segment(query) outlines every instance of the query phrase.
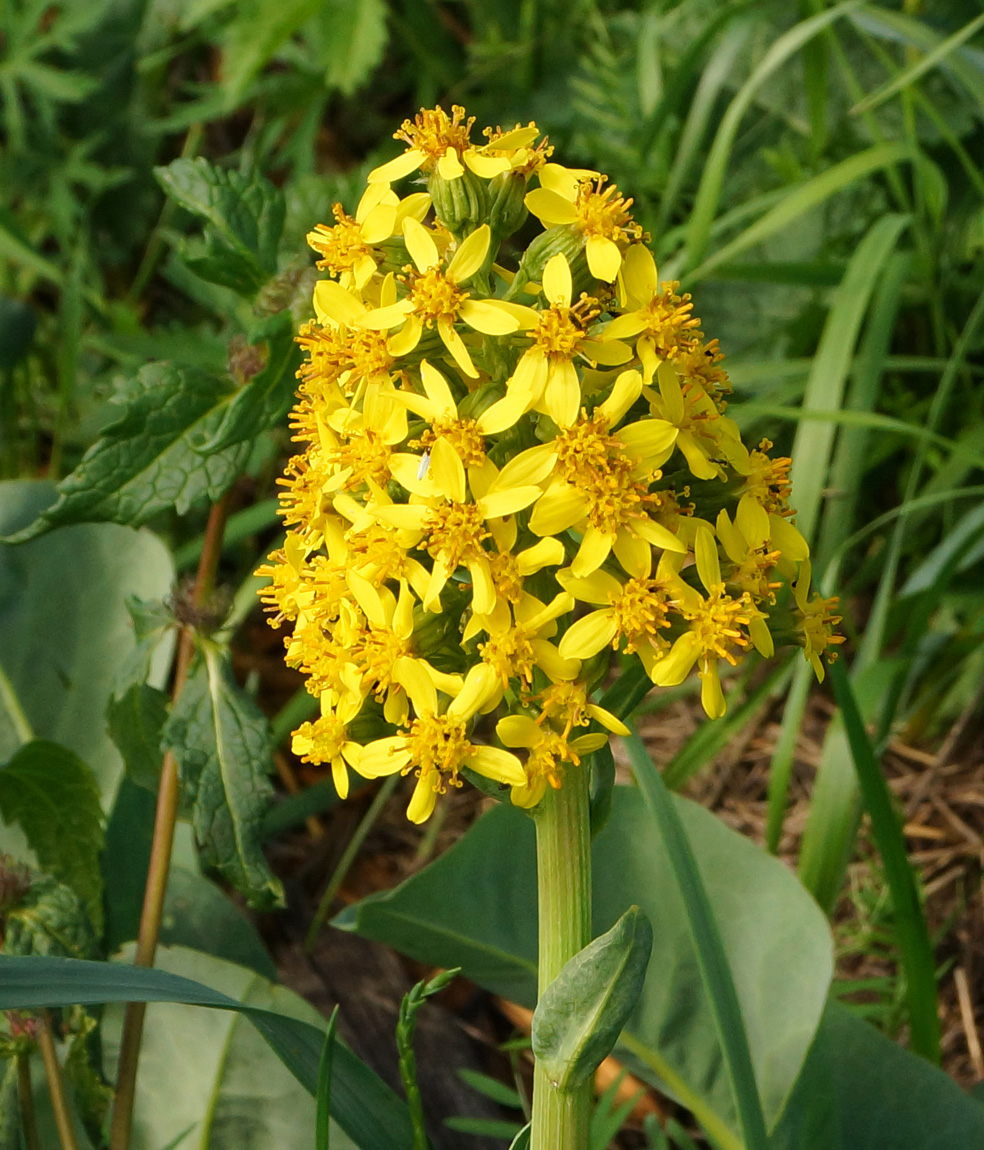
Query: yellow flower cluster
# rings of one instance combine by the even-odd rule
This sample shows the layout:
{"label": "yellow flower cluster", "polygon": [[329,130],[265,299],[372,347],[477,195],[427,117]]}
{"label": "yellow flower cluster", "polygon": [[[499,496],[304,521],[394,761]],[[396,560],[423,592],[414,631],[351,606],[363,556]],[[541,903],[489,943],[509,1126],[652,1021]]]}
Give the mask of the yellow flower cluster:
{"label": "yellow flower cluster", "polygon": [[[535,126],[488,130],[482,146],[471,143],[472,122],[457,108],[423,111],[396,134],[408,150],[372,173],[354,219],[336,205],[333,225],[319,225],[308,238],[327,274],[314,288],[314,319],[298,338],[307,355],[291,426],[302,448],[282,479],[286,542],[259,571],[272,580],[262,593],[276,624],[292,623],[286,660],[305,674],[322,714],[294,733],[293,750],[307,762],[330,764],[340,795],[348,790],[348,767],[367,778],[416,772],[408,818],[426,820],[440,795],[467,770],[510,787],[513,803],[529,808],[624,725],[590,700],[616,651],[638,658],[655,686],[678,685],[697,667],[704,710],[713,718],[725,711],[718,665],[736,664],[751,647],[769,657],[776,641],[798,642],[822,678],[821,654],[834,642],[834,601],[810,597],[808,547],[789,517],[788,459],[771,459],[767,441],[749,451],[725,411],[728,386],[716,341],[706,342],[688,296],[661,282],[628,200],[599,173],[554,164]],[[391,185],[416,171],[428,188],[402,197]],[[512,239],[533,215],[543,225],[522,250]],[[794,592],[777,606],[783,582]]]}

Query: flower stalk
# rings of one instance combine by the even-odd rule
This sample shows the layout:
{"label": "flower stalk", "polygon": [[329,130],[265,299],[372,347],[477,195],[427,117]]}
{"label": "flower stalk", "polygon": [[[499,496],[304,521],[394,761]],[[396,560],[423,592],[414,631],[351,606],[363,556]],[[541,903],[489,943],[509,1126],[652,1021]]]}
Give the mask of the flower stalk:
{"label": "flower stalk", "polygon": [[[536,811],[538,910],[538,992],[541,996],[566,963],[591,941],[591,886],[588,776],[584,770],[569,773],[560,789],[549,788]],[[531,1139],[531,1150],[583,1150],[587,1147],[592,1091],[591,1079],[572,1090],[561,1091],[553,1085],[541,1062],[537,1062],[534,1072]]]}

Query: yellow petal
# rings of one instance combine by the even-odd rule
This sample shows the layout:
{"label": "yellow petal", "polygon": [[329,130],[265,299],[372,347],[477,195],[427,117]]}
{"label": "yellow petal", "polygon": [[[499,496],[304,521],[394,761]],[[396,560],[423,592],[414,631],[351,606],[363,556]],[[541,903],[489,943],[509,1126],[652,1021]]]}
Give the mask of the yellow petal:
{"label": "yellow petal", "polygon": [[604,341],[630,338],[644,330],[648,324],[644,313],[637,311],[620,316],[611,321],[604,329],[600,337]]}
{"label": "yellow petal", "polygon": [[513,514],[528,507],[542,494],[539,487],[529,486],[512,487],[505,490],[491,491],[476,502],[484,518],[491,519]]}
{"label": "yellow petal", "polygon": [[695,556],[698,573],[705,588],[710,594],[722,581],[716,540],[712,530],[702,522],[696,534],[695,547]]}
{"label": "yellow petal", "polygon": [[522,809],[528,810],[534,808],[541,800],[546,790],[547,784],[545,777],[539,776],[527,785],[513,787],[510,796],[512,804]]}
{"label": "yellow petal", "polygon": [[415,710],[418,715],[433,714],[437,709],[437,692],[431,678],[420,661],[408,656],[402,656],[395,661],[392,670],[393,680],[403,687],[411,701]]}
{"label": "yellow petal", "polygon": [[455,400],[444,375],[425,359],[421,363],[421,380],[426,394],[432,405],[433,415],[428,417],[432,423],[435,418],[446,417],[456,417],[457,411]]}
{"label": "yellow petal", "polygon": [[346,574],[346,582],[356,601],[370,623],[380,628],[387,628],[388,620],[379,593],[374,586],[356,572],[349,570]]}
{"label": "yellow petal", "polygon": [[411,194],[399,201],[397,209],[396,227],[402,232],[402,223],[404,219],[411,217],[422,223],[431,208],[431,195],[425,191]]}
{"label": "yellow petal", "polygon": [[467,720],[483,709],[489,698],[497,689],[498,677],[494,669],[486,664],[480,664],[470,667],[460,691],[448,707],[447,714],[454,719]]}
{"label": "yellow petal", "polygon": [[578,552],[571,565],[571,570],[575,577],[584,578],[600,568],[610,554],[614,540],[614,535],[589,525],[583,536]]}
{"label": "yellow petal", "polygon": [[422,273],[438,265],[440,261],[439,253],[433,238],[424,226],[411,216],[403,220],[403,235],[408,251],[416,266],[418,271]]}
{"label": "yellow petal", "polygon": [[406,747],[406,740],[404,736],[389,736],[375,741],[365,746],[359,760],[358,772],[368,778],[381,777],[397,773],[410,761],[410,753]]}
{"label": "yellow petal", "polygon": [[758,549],[765,545],[770,536],[770,523],[769,516],[759,501],[751,495],[746,493],[739,501],[735,519],[736,525],[752,549]]}
{"label": "yellow petal", "polygon": [[523,393],[516,391],[493,404],[480,415],[476,422],[477,430],[484,435],[493,435],[498,434],[516,425],[518,421],[528,408],[529,401]]}
{"label": "yellow petal", "polygon": [[652,677],[657,686],[672,686],[681,684],[692,669],[699,653],[699,643],[693,632],[688,631],[677,639],[668,653],[654,665]]}
{"label": "yellow petal", "polygon": [[556,683],[573,681],[579,675],[581,667],[581,659],[574,657],[564,657],[551,643],[541,639],[532,639],[530,644],[535,660],[536,666],[542,670],[552,682]]}
{"label": "yellow petal", "polygon": [[407,809],[407,817],[410,822],[418,825],[426,821],[432,814],[436,805],[437,794],[434,785],[437,780],[438,772],[432,768],[431,770],[422,770]]}
{"label": "yellow petal", "polygon": [[622,260],[621,252],[613,241],[605,237],[594,235],[588,237],[586,245],[586,253],[588,265],[592,275],[601,280],[611,283],[616,279]]}
{"label": "yellow petal", "polygon": [[379,244],[390,238],[395,233],[397,208],[392,204],[381,203],[372,208],[361,223],[361,234],[364,242],[371,245]]}
{"label": "yellow petal", "polygon": [[465,565],[472,577],[472,610],[479,615],[488,615],[496,605],[496,592],[489,565],[487,561],[478,559],[466,562]]}
{"label": "yellow petal", "polygon": [[532,191],[526,195],[524,202],[527,209],[543,223],[548,226],[574,223],[577,217],[573,202],[555,192],[542,187]]}
{"label": "yellow petal", "polygon": [[466,494],[465,475],[464,468],[460,459],[449,442],[442,437],[436,441],[431,449],[430,466],[430,474],[439,491],[449,499],[457,503],[464,503]]}
{"label": "yellow petal", "polygon": [[366,313],[365,305],[335,280],[319,280],[315,286],[313,296],[314,309],[319,322],[339,324],[351,326],[359,323]]}
{"label": "yellow petal", "polygon": [[468,299],[461,304],[458,313],[463,321],[474,329],[484,334],[493,335],[510,334],[518,330],[519,322],[508,310],[500,307],[497,301]]}
{"label": "yellow petal", "polygon": [[590,703],[585,707],[588,714],[608,730],[624,737],[630,733],[629,728],[610,712],[600,706]]}
{"label": "yellow petal", "polygon": [[526,784],[526,772],[516,756],[504,750],[487,746],[476,746],[465,760],[468,766],[481,775],[511,786],[521,786]]}
{"label": "yellow petal", "polygon": [[806,561],[810,553],[809,545],[797,528],[785,517],[775,514],[770,514],[769,518],[770,526],[770,536],[774,547],[781,551],[783,558],[795,563]]}
{"label": "yellow petal", "polygon": [[637,370],[628,370],[619,374],[608,397],[599,407],[609,420],[612,426],[617,424],[642,393],[642,376]]}
{"label": "yellow petal", "polygon": [[721,687],[720,679],[716,660],[708,658],[704,669],[700,672],[701,684],[701,702],[704,709],[709,718],[714,719],[723,717],[726,712],[726,704]]}
{"label": "yellow petal", "polygon": [[581,404],[581,388],[576,370],[570,361],[561,361],[549,365],[547,384],[544,392],[543,405],[548,415],[561,427],[569,427],[577,418]]}
{"label": "yellow petal", "polygon": [[566,307],[570,307],[573,288],[571,272],[567,259],[562,253],[556,253],[547,263],[543,270],[542,281],[543,290],[549,305],[561,304]]}
{"label": "yellow petal", "polygon": [[460,336],[455,330],[452,323],[442,317],[438,322],[438,330],[441,338],[455,362],[464,374],[472,378],[478,378],[479,374],[473,363],[466,347]]}
{"label": "yellow petal", "polygon": [[584,577],[573,576],[570,568],[558,572],[557,577],[562,587],[579,601],[603,605],[609,605],[620,595],[622,588],[618,580],[608,572],[597,570]]}
{"label": "yellow petal", "polygon": [[519,572],[523,577],[534,574],[546,566],[559,566],[565,560],[565,550],[560,540],[553,538],[542,538],[535,545],[520,552],[516,557]]}
{"label": "yellow petal", "polygon": [[559,654],[565,658],[589,659],[611,643],[617,633],[618,625],[615,611],[609,607],[592,612],[575,622],[562,637],[559,646]]}
{"label": "yellow petal", "polygon": [[456,284],[464,283],[481,268],[487,256],[491,240],[491,232],[488,224],[483,224],[460,243],[447,269],[447,278]]}
{"label": "yellow petal", "polygon": [[542,187],[557,193],[572,202],[576,196],[578,184],[585,180],[594,180],[600,175],[596,170],[568,168],[555,163],[548,163],[541,167],[538,174]]}
{"label": "yellow petal", "polygon": [[555,467],[557,456],[552,444],[548,443],[524,450],[507,462],[491,484],[490,490],[495,491],[513,487],[538,484],[548,477]]}
{"label": "yellow petal", "polygon": [[656,265],[652,254],[646,245],[641,243],[631,245],[625,253],[622,270],[625,286],[633,304],[638,307],[645,306],[651,301],[657,290],[658,280]]}
{"label": "yellow petal", "polygon": [[585,497],[581,491],[572,485],[561,483],[548,489],[538,501],[530,517],[530,529],[536,534],[542,536],[557,535],[571,527],[587,515],[587,507]]}
{"label": "yellow petal", "polygon": [[403,323],[412,310],[413,306],[409,300],[405,299],[386,307],[378,308],[364,313],[360,316],[358,324],[362,327],[378,331],[384,331]]}
{"label": "yellow petal", "polygon": [[672,423],[659,419],[642,419],[619,430],[617,434],[629,455],[639,460],[656,458],[672,447],[677,440],[680,433]]}
{"label": "yellow petal", "polygon": [[485,179],[491,179],[500,174],[510,170],[511,164],[507,157],[483,155],[473,150],[465,151],[463,159],[466,166],[477,175]]}
{"label": "yellow petal", "polygon": [[672,423],[679,426],[684,417],[685,411],[684,398],[680,387],[678,374],[674,366],[668,362],[662,362],[658,368],[657,375],[659,390],[665,406],[667,419]]}
{"label": "yellow petal", "polygon": [[496,735],[505,746],[516,748],[532,748],[544,739],[544,731],[534,720],[527,716],[521,715],[509,715],[498,721],[496,728]]}
{"label": "yellow petal", "polygon": [[331,765],[333,783],[340,798],[344,800],[348,797],[349,787],[349,780],[348,771],[344,759],[339,755],[332,760]]}
{"label": "yellow petal", "polygon": [[465,170],[455,149],[449,146],[438,162],[437,169],[440,176],[446,180],[453,180],[461,177]]}
{"label": "yellow petal", "polygon": [[765,618],[761,616],[752,616],[748,626],[749,635],[756,650],[765,658],[771,658],[774,654],[774,642]]}
{"label": "yellow petal", "polygon": [[615,538],[612,548],[618,561],[627,574],[634,578],[645,579],[649,577],[651,570],[651,547],[649,542],[631,531],[624,528],[619,530]]}
{"label": "yellow petal", "polygon": [[417,316],[409,315],[403,328],[387,339],[387,351],[395,358],[399,358],[414,350],[419,342],[423,328],[422,322]]}
{"label": "yellow petal", "polygon": [[410,149],[402,155],[378,167],[368,174],[368,183],[388,183],[407,175],[419,168],[426,158],[426,153],[416,149]]}
{"label": "yellow petal", "polygon": [[524,148],[535,140],[540,131],[534,124],[524,127],[517,127],[497,137],[485,146],[484,150],[488,152],[509,150]]}
{"label": "yellow petal", "polygon": [[585,339],[581,345],[582,354],[596,364],[604,366],[618,366],[627,362],[633,358],[633,349],[627,344],[618,340],[607,342],[595,339]]}

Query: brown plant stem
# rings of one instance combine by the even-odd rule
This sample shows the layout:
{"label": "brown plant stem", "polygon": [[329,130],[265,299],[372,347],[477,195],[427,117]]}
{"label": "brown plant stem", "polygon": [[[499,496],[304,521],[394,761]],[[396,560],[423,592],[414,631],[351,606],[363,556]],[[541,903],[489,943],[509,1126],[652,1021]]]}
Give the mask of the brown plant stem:
{"label": "brown plant stem", "polygon": [[[153,965],[160,932],[180,797],[178,765],[170,750],[163,757],[149,864],[134,961],[135,965],[149,967]],[[110,1134],[110,1150],[127,1150],[130,1141],[140,1047],[147,1003],[128,1003],[125,1011],[120,1050],[115,1104]],[[203,548],[191,597],[193,608],[202,608],[211,593],[222,547],[223,534],[231,503],[231,489],[212,507],[206,527]],[[183,689],[194,652],[194,638],[190,627],[184,626],[179,639],[172,692],[172,702],[177,701]]]}
{"label": "brown plant stem", "polygon": [[25,1052],[17,1053],[18,1088],[22,1125],[26,1150],[40,1150],[40,1144],[37,1131],[29,1057]]}
{"label": "brown plant stem", "polygon": [[62,1076],[50,1024],[50,1017],[45,1010],[38,1018],[36,1036],[43,1062],[61,1150],[77,1150],[77,1144],[71,1115],[65,1094]]}

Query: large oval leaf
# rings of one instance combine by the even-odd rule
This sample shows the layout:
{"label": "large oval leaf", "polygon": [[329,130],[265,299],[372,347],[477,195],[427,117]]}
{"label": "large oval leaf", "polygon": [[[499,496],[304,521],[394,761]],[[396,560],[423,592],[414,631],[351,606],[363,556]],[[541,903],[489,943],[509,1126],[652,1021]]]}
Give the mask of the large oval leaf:
{"label": "large oval leaf", "polygon": [[[65,528],[20,546],[0,545],[0,664],[13,689],[14,701],[0,697],[0,763],[10,757],[25,740],[23,727],[10,712],[18,704],[34,734],[68,748],[92,769],[100,786],[104,807],[116,786],[122,767],[121,759],[106,730],[105,712],[116,670],[135,645],[133,627],[126,605],[127,597],[163,598],[173,582],[173,566],[165,546],[151,533],[110,524],[85,524]],[[0,534],[10,534],[32,520],[56,497],[52,484],[41,482],[0,482]]]}
{"label": "large oval leaf", "polygon": [[[745,1021],[763,1107],[771,1124],[776,1120],[793,1085],[821,1017],[832,970],[832,946],[826,921],[812,900],[784,866],[692,802],[676,800],[725,944]],[[683,905],[664,851],[637,790],[617,786],[610,821],[594,842],[594,932],[606,931],[633,902],[640,906],[652,922],[655,943],[642,993],[623,1034],[623,1053],[643,1075],[654,1076],[697,1113],[711,1132],[735,1142],[736,1122],[730,1088],[722,1067],[714,1023],[703,990]],[[448,853],[395,890],[363,901],[337,918],[335,924],[385,942],[424,962],[462,966],[467,976],[496,992],[532,1006],[536,993],[535,850],[531,820],[505,805],[492,810]]]}

